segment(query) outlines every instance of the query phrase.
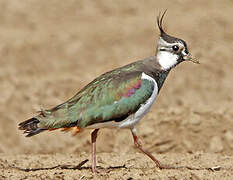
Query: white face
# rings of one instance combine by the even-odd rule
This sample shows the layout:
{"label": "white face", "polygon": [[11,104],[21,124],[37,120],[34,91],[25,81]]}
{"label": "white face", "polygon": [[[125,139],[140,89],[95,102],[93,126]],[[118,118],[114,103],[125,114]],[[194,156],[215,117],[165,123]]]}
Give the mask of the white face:
{"label": "white face", "polygon": [[161,66],[163,70],[167,70],[170,69],[175,66],[178,62],[179,56],[170,52],[164,51],[159,51],[157,55],[157,57],[158,61]]}
{"label": "white face", "polygon": [[[175,66],[178,62],[179,58],[180,60],[181,56],[183,56],[187,55],[186,51],[185,50],[184,44],[180,42],[169,43],[165,41],[160,37],[158,42],[157,59],[163,70],[168,70]],[[178,49],[174,49],[174,46],[177,46]]]}

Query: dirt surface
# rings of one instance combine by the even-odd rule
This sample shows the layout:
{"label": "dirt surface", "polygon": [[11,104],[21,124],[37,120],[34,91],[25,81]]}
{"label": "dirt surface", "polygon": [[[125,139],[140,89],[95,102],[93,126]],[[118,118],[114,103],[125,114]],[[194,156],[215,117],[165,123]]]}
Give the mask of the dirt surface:
{"label": "dirt surface", "polygon": [[[233,22],[233,2],[229,0],[215,1],[192,0],[162,1],[149,0],[145,1],[124,0],[114,1],[101,0],[97,1],[76,1],[72,0],[60,1],[52,0],[48,1],[42,0],[29,1],[1,0],[0,5],[0,88],[1,95],[0,102],[0,179],[133,179],[232,179],[233,175],[233,78],[232,74],[233,68]],[[25,138],[17,128],[18,123],[31,117],[41,108],[50,108],[61,103],[71,97],[85,85],[99,75],[107,71],[154,54],[158,35],[158,31],[155,24],[156,16],[160,10],[169,9],[164,21],[164,26],[168,33],[180,37],[186,41],[192,54],[200,59],[201,65],[186,63],[181,64],[171,72],[150,112],[138,125],[138,132],[145,148],[151,152],[164,163],[179,166],[189,166],[197,169],[158,170],[150,159],[140,153],[134,148],[133,141],[129,130],[101,130],[97,139],[98,165],[101,173],[94,175],[90,172],[90,131],[86,130],[73,138],[70,133],[63,133],[58,131],[46,132],[31,138]],[[76,166],[87,158],[89,161],[80,168]],[[208,169],[214,167],[221,167],[216,169]]]}

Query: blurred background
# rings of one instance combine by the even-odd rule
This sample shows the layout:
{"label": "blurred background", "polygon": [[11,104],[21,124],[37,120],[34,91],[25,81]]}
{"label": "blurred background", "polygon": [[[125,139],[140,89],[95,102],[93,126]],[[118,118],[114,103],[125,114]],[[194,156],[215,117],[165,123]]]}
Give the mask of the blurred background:
{"label": "blurred background", "polygon": [[[156,26],[156,18],[160,11],[168,10],[164,22],[165,30],[170,34],[182,38],[187,42],[190,51],[202,64],[182,63],[171,72],[164,85],[156,102],[148,115],[144,117],[138,126],[139,134],[146,148],[153,153],[180,152],[187,152],[191,153],[195,151],[214,152],[232,155],[233,141],[233,77],[232,73],[233,69],[233,14],[232,10],[233,1],[229,0],[216,1],[190,0],[161,1],[153,0],[146,0],[142,1],[126,0],[110,1],[106,0],[92,1],[85,1],[69,0],[64,1],[52,0],[19,1],[11,0],[0,0],[0,137],[0,153],[18,154],[33,153],[72,153],[91,152],[90,131],[87,130],[74,137],[69,133],[63,133],[58,131],[46,132],[31,138],[26,138],[17,128],[18,123],[35,115],[40,108],[50,108],[61,103],[71,97],[84,86],[102,73],[155,54],[158,35],[158,30]],[[135,151],[131,134],[128,130],[101,130],[98,137],[97,152],[115,152],[126,153]]]}

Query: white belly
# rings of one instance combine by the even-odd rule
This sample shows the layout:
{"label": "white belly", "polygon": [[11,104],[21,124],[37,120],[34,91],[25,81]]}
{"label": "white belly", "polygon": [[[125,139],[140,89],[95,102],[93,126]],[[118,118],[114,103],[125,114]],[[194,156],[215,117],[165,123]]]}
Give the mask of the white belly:
{"label": "white belly", "polygon": [[110,121],[111,122],[97,123],[87,127],[88,128],[98,129],[101,128],[133,128],[139,121],[149,110],[156,98],[158,94],[158,87],[156,82],[153,78],[149,76],[144,73],[142,73],[142,79],[146,79],[152,81],[154,84],[154,89],[152,94],[148,100],[143,104],[141,106],[136,112],[128,117],[124,120],[120,122]]}

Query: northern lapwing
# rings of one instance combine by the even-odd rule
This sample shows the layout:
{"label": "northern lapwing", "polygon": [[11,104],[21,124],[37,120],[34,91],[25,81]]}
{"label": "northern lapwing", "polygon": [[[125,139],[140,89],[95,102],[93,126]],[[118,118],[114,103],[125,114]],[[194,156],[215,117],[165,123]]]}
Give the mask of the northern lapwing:
{"label": "northern lapwing", "polygon": [[150,153],[143,148],[137,136],[136,125],[149,110],[156,98],[167,76],[172,68],[184,61],[191,61],[198,64],[198,61],[192,57],[188,50],[186,43],[184,40],[168,35],[164,30],[162,25],[165,12],[157,17],[157,23],[160,33],[157,45],[157,50],[155,55],[132,63],[105,73],[95,79],[78,92],[75,96],[63,103],[51,109],[46,110],[42,110],[34,117],[19,124],[19,129],[24,131],[27,134],[26,137],[30,137],[45,131],[48,130],[62,129],[64,131],[74,128],[77,133],[83,129],[91,128],[95,130],[91,133],[92,153],[92,171],[96,173],[96,144],[97,134],[100,128],[128,128],[132,132],[135,146],[154,161],[158,168],[162,169],[166,168],[170,168],[170,166],[163,165]]}

